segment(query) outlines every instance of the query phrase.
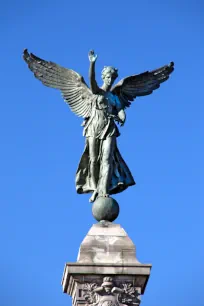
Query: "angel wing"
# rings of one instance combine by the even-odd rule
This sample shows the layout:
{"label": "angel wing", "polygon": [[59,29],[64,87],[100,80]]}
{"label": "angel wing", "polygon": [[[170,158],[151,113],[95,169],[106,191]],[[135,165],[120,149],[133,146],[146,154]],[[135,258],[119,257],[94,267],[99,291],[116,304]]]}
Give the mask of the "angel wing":
{"label": "angel wing", "polygon": [[85,118],[90,116],[91,109],[94,96],[91,91],[86,84],[82,76],[76,72],[70,69],[67,69],[49,61],[49,62],[42,59],[29,52],[25,48],[23,55],[23,57],[29,68],[34,74],[34,76],[38,79],[45,85],[49,87],[55,88],[60,90],[65,101],[70,107],[73,112],[77,115]]}
{"label": "angel wing", "polygon": [[123,79],[114,86],[111,90],[111,92],[119,97],[121,103],[123,108],[129,107],[130,106],[132,101],[138,96],[143,96],[151,94],[154,90],[160,87],[160,84],[168,79],[170,74],[173,72],[174,68],[174,63],[172,62],[168,65],[166,65],[157,69],[152,71],[148,71],[140,74],[127,77]]}

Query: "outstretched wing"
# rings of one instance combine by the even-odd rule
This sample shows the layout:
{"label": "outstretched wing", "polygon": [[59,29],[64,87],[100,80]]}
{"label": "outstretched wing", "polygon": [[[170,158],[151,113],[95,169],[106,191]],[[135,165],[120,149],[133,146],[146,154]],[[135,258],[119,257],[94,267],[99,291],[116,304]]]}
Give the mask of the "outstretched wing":
{"label": "outstretched wing", "polygon": [[40,80],[43,84],[49,87],[56,88],[60,90],[65,101],[70,107],[73,112],[77,115],[85,118],[90,116],[91,109],[92,105],[91,104],[94,97],[91,91],[86,84],[82,76],[71,69],[67,69],[56,64],[55,63],[46,61],[40,58],[29,52],[25,48],[23,55],[23,57],[29,68],[34,74],[36,78]]}
{"label": "outstretched wing", "polygon": [[172,62],[168,65],[166,65],[162,67],[152,71],[148,71],[140,74],[127,77],[123,79],[118,83],[111,89],[112,93],[118,96],[120,100],[123,107],[124,108],[130,106],[131,102],[138,96],[143,96],[151,94],[154,90],[160,87],[160,84],[168,79],[170,74],[173,72],[174,68],[174,63]]}

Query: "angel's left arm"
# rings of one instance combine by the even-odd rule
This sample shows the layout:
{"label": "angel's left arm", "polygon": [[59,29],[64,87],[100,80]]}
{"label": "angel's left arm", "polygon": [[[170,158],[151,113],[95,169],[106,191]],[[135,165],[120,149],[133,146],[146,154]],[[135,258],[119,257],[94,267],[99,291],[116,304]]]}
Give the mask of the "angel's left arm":
{"label": "angel's left arm", "polygon": [[116,105],[117,113],[117,117],[119,118],[121,126],[124,125],[126,118],[126,114],[124,108],[122,108],[119,98],[117,96]]}
{"label": "angel's left arm", "polygon": [[121,126],[124,125],[126,118],[126,114],[124,110],[125,109],[120,109],[117,115],[121,122]]}

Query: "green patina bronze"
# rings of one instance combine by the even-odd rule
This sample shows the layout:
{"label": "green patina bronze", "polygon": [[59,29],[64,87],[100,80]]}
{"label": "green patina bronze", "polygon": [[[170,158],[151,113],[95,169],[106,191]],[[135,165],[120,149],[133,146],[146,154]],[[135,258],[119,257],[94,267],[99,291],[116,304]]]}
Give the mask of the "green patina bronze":
{"label": "green patina bronze", "polygon": [[76,177],[76,189],[79,194],[86,193],[93,193],[89,202],[94,202],[98,196],[97,214],[108,215],[100,209],[103,204],[105,211],[111,202],[114,208],[115,203],[112,199],[105,201],[100,197],[108,197],[112,194],[118,193],[135,184],[133,177],[127,165],[122,157],[117,144],[117,138],[121,135],[117,125],[123,126],[126,118],[126,108],[130,106],[135,98],[151,94],[156,89],[160,87],[160,84],[167,80],[174,69],[174,62],[154,70],[130,76],[123,79],[114,86],[112,85],[118,76],[118,69],[111,66],[105,66],[102,72],[103,85],[99,87],[95,78],[95,65],[97,58],[94,51],[90,51],[88,56],[90,63],[89,75],[90,81],[90,89],[86,84],[83,77],[75,71],[60,66],[52,62],[44,60],[27,51],[27,48],[24,52],[23,57],[29,68],[40,81],[45,85],[60,90],[65,101],[73,112],[84,119],[83,123],[85,140],[85,148],[78,166]]}
{"label": "green patina bronze", "polygon": [[108,221],[112,222],[113,221],[118,217],[119,213],[119,206],[116,200],[110,197],[98,197],[93,204],[92,209],[92,213],[94,217],[97,221]]}

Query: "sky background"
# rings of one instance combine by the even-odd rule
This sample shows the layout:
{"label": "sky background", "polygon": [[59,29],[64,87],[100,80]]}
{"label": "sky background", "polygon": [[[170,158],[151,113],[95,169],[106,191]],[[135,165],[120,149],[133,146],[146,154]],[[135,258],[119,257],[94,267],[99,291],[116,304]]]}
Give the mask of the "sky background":
{"label": "sky background", "polygon": [[28,1],[5,1],[1,3],[0,15],[1,25],[1,71],[0,75],[1,93],[0,132],[1,141],[0,160],[0,241],[1,245],[0,260],[0,306],[71,306],[71,299],[62,293],[61,280],[65,262],[75,262],[80,244],[95,220],[91,213],[91,206],[88,202],[89,195],[76,195],[74,182],[76,169],[84,146],[84,140],[82,136],[81,119],[73,115],[56,90],[47,88],[34,78],[21,58],[24,47],[38,56],[79,72],[88,82],[88,51],[93,48],[98,55],[96,77],[101,85],[100,72],[104,65],[113,65],[119,69],[119,78],[157,68],[171,61],[175,61],[175,71],[169,80],[150,96],[138,98],[127,111],[127,121],[118,140],[118,146],[136,181],[137,185],[116,196],[122,211],[116,222],[121,224],[135,244],[139,261],[143,263],[152,263],[153,267],[147,288],[142,300],[142,306],[177,306],[204,305],[203,276],[204,272],[203,213],[203,142],[203,101],[204,1],[149,1],[145,0],[109,1],[61,1],[32,0]]}

